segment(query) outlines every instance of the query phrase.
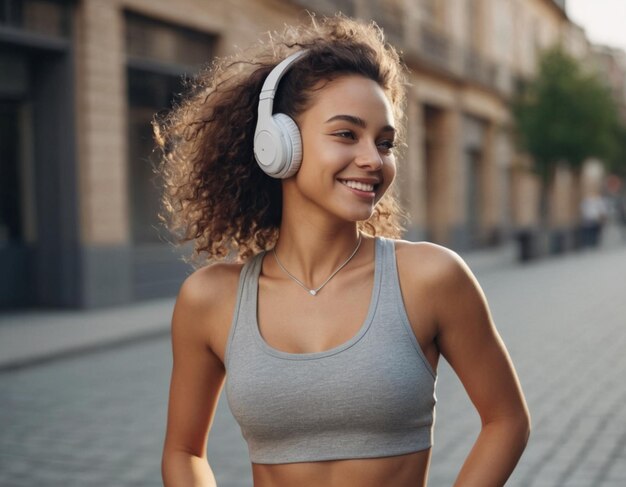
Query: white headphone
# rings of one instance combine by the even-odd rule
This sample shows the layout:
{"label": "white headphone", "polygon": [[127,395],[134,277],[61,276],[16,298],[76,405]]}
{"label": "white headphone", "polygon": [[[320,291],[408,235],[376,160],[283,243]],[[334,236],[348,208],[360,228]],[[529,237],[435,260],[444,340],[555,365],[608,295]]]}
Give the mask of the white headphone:
{"label": "white headphone", "polygon": [[291,55],[278,64],[268,75],[262,87],[259,100],[258,113],[258,118],[254,136],[254,152],[255,158],[261,169],[269,176],[280,179],[288,178],[296,173],[300,166],[302,159],[302,144],[299,130],[294,120],[286,114],[280,113],[272,114],[274,99],[280,80],[288,70],[307,50],[301,50]]}

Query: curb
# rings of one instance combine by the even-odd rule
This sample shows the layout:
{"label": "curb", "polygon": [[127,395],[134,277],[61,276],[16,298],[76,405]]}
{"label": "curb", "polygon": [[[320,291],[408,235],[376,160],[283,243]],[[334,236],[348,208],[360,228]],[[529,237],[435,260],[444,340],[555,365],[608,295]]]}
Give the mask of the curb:
{"label": "curb", "polygon": [[111,340],[96,342],[81,346],[71,347],[61,350],[24,357],[11,361],[0,363],[0,374],[16,371],[53,362],[109,350],[146,341],[168,337],[171,334],[169,329],[149,331],[135,335],[113,338]]}
{"label": "curb", "polygon": [[170,319],[172,314],[175,298],[156,299],[119,307],[91,310],[32,310],[7,314],[0,317],[0,372],[15,370],[56,360],[62,358],[93,352],[143,340],[167,336],[170,332]]}

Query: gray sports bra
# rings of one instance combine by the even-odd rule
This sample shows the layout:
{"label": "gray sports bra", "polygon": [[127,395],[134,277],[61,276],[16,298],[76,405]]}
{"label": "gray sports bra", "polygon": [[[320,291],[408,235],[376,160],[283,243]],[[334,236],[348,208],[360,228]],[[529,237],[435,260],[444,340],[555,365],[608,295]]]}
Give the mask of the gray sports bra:
{"label": "gray sports bra", "polygon": [[374,284],[368,314],[359,331],[347,342],[326,351],[311,353],[289,353],[275,349],[265,342],[259,331],[257,320],[258,279],[264,253],[259,254],[246,263],[241,271],[235,312],[226,349],[226,393],[230,408],[247,442],[251,461],[255,463],[268,464],[379,457],[405,454],[429,448],[432,444],[432,429],[434,416],[436,375],[423,353],[410,326],[401,295],[397,271],[394,244],[392,240],[376,238]]}

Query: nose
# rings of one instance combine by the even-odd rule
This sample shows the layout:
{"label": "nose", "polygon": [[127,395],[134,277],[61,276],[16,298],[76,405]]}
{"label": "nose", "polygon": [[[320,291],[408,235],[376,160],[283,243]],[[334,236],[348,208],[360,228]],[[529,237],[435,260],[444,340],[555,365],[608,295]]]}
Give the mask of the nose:
{"label": "nose", "polygon": [[372,171],[380,170],[383,165],[383,161],[381,155],[375,142],[364,142],[361,150],[355,159],[356,165],[364,169]]}

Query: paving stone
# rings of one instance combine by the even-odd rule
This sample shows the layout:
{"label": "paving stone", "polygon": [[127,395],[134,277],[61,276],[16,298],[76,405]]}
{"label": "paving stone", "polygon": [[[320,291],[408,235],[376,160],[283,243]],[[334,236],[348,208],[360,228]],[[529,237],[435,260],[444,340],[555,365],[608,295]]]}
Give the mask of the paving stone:
{"label": "paving stone", "polygon": [[[626,483],[626,346],[626,301],[623,296],[626,273],[626,248],[622,247],[537,262],[527,266],[491,266],[477,275],[490,304],[494,320],[515,362],[533,417],[533,431],[529,445],[507,485],[514,487],[623,487]],[[172,350],[167,338],[156,338],[0,374],[0,483],[1,487],[44,486],[160,486],[160,457],[164,434]],[[437,418],[429,486],[451,486],[480,428],[478,417],[453,371],[443,360],[439,367],[437,386]],[[220,487],[251,487],[251,469],[246,446],[222,396],[209,439],[208,456]]]}

